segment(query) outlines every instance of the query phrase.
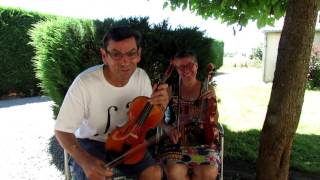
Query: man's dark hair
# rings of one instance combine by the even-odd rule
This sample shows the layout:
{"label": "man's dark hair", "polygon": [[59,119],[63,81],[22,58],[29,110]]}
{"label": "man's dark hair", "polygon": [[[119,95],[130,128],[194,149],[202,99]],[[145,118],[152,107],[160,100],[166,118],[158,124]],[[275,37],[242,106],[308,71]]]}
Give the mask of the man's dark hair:
{"label": "man's dark hair", "polygon": [[103,41],[102,43],[104,48],[107,48],[108,44],[110,40],[116,41],[120,41],[131,37],[134,37],[136,41],[137,48],[138,50],[141,46],[142,37],[141,33],[137,31],[132,29],[131,27],[127,26],[114,26],[116,27],[112,27],[108,33],[103,37]]}
{"label": "man's dark hair", "polygon": [[192,51],[190,50],[184,50],[177,52],[174,57],[174,59],[179,59],[188,57],[192,57],[194,61],[195,62],[197,63],[198,62],[196,54]]}

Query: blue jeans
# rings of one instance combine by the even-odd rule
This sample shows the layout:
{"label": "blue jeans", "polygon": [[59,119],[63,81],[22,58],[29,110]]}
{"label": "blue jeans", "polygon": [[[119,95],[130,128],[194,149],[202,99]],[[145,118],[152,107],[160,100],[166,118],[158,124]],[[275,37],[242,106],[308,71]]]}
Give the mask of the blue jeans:
{"label": "blue jeans", "polygon": [[[113,168],[113,172],[117,174],[122,174],[126,176],[128,176],[134,179],[137,179],[139,174],[145,169],[149,167],[157,164],[149,152],[148,151],[145,155],[143,160],[136,164],[132,165],[127,165],[121,164],[116,167],[118,168]],[[95,157],[101,160],[106,162],[110,162],[112,158],[109,156],[104,147],[105,143],[88,139],[77,139],[81,146],[83,148],[90,154]],[[70,158],[69,164],[71,167],[71,172],[76,176],[76,180],[87,180],[87,179],[84,172],[80,166],[72,159],[74,158]]]}

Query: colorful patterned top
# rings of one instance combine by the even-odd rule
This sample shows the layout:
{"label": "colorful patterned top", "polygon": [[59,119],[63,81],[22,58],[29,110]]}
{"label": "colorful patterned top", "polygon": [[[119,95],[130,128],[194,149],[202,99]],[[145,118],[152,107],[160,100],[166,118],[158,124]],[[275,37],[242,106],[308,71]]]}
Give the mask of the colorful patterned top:
{"label": "colorful patterned top", "polygon": [[[191,168],[197,165],[204,164],[213,165],[219,167],[220,163],[220,159],[219,152],[220,152],[219,139],[217,139],[215,143],[209,145],[205,143],[205,136],[203,128],[203,123],[199,121],[201,101],[198,97],[195,101],[188,101],[180,98],[180,112],[178,112],[179,103],[178,96],[174,95],[172,98],[166,111],[165,118],[166,123],[170,124],[177,128],[178,122],[180,125],[180,131],[182,135],[180,142],[177,144],[172,143],[169,138],[165,139],[161,142],[160,141],[161,146],[159,148],[160,159],[165,163],[173,162],[178,163],[182,163],[187,165]],[[180,122],[177,119],[179,116]]]}

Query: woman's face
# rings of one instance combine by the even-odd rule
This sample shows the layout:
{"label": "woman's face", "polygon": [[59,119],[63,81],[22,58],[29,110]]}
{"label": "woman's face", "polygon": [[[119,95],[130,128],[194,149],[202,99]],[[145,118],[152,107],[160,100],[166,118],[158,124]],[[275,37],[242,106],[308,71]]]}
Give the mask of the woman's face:
{"label": "woman's face", "polygon": [[193,60],[193,57],[185,57],[183,58],[175,59],[174,63],[177,71],[182,80],[186,81],[188,80],[192,80],[196,79],[197,72],[198,68],[198,64]]}

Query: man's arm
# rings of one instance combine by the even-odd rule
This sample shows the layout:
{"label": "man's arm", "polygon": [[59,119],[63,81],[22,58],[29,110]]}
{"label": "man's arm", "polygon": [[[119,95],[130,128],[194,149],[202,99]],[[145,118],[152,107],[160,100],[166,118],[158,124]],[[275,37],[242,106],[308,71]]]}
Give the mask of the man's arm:
{"label": "man's arm", "polygon": [[55,130],[55,135],[57,139],[60,144],[74,159],[79,165],[85,164],[86,159],[89,158],[90,155],[82,148],[76,139],[73,133],[69,133],[57,130]]}
{"label": "man's arm", "polygon": [[104,167],[105,163],[102,161],[90,155],[86,150],[81,147],[74,135],[75,134],[59,131],[60,130],[55,130],[55,135],[57,139],[60,144],[74,159],[82,168],[88,178],[93,180],[100,180],[98,179],[104,180],[106,176],[107,177],[112,176],[112,174],[111,169],[107,168]]}

